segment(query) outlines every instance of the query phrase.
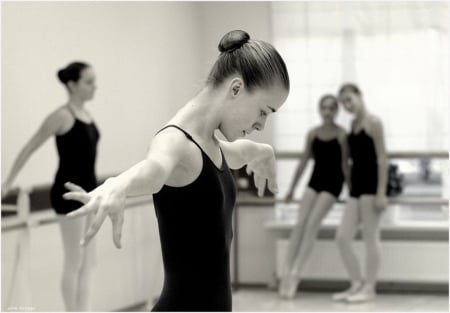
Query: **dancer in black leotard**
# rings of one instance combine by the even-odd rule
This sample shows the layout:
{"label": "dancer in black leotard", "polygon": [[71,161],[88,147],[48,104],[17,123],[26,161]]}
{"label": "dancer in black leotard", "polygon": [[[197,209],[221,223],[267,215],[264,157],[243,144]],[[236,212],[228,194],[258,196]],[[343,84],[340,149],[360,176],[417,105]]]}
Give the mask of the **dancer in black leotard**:
{"label": "dancer in black leotard", "polygon": [[[285,64],[278,52],[268,43],[251,39],[245,31],[231,31],[224,36],[219,45],[220,54],[209,75],[206,86],[167,123],[173,127],[165,128],[154,137],[147,158],[116,177],[111,178],[90,193],[68,186],[72,191],[64,195],[68,199],[75,199],[86,204],[68,215],[75,216],[96,211],[96,216],[82,243],[84,245],[94,236],[107,216],[111,218],[113,226],[113,238],[116,246],[120,247],[121,226],[123,222],[123,211],[126,197],[141,194],[153,194],[158,221],[164,265],[164,285],[161,297],[153,310],[158,311],[230,311],[232,307],[230,284],[229,252],[232,236],[231,217],[236,191],[229,168],[238,169],[247,164],[247,173],[253,173],[259,196],[263,196],[266,184],[271,192],[276,192],[274,151],[270,146],[239,138],[256,130],[263,130],[268,115],[279,109],[288,95],[289,79]],[[218,129],[227,140],[219,140],[214,134]]]}
{"label": "dancer in black leotard", "polygon": [[[51,136],[55,136],[57,149],[59,157],[59,167],[51,191],[51,203],[53,208],[58,215],[65,214],[80,207],[79,202],[62,199],[62,195],[66,190],[63,183],[70,181],[81,186],[86,190],[91,190],[96,187],[95,164],[97,143],[99,138],[99,133],[90,115],[84,107],[85,102],[92,99],[96,88],[95,83],[95,75],[92,68],[87,64],[79,62],[74,62],[58,72],[58,78],[66,87],[69,93],[69,101],[48,116],[40,128],[21,151],[16,159],[8,177],[2,186],[2,196],[8,193],[15,178],[30,156]],[[70,220],[62,216],[59,220],[64,250],[64,263],[62,279],[62,294],[67,311],[85,311],[90,309],[90,281],[95,255],[95,249],[94,245],[86,249],[80,248],[78,244],[89,218],[83,218]]]}
{"label": "dancer in black leotard", "polygon": [[[227,311],[231,310],[231,297],[229,263],[230,246],[232,238],[232,213],[236,197],[236,187],[226,161],[222,153],[222,164],[219,168],[212,162],[199,144],[185,131],[174,125],[168,125],[180,129],[199,149],[202,156],[202,167],[199,177],[192,183],[184,187],[176,188],[165,185],[158,193],[154,194],[154,203],[158,220],[165,275],[164,286],[160,299],[153,309],[155,311],[174,311],[180,308],[184,310],[209,311],[220,309]],[[193,284],[197,287],[193,293]]]}
{"label": "dancer in black leotard", "polygon": [[378,173],[377,154],[375,147],[374,140],[366,132],[363,127],[358,133],[355,133],[353,128],[348,137],[348,138],[352,161],[351,180],[352,190],[351,188],[350,196],[354,198],[359,198],[363,195],[376,195],[378,184]]}
{"label": "dancer in black leotard", "polygon": [[66,214],[80,208],[80,203],[72,200],[65,200],[62,196],[67,190],[64,186],[65,182],[69,181],[81,186],[86,190],[92,190],[97,186],[97,182],[95,172],[95,164],[97,147],[97,143],[99,139],[99,132],[93,121],[87,122],[78,118],[72,108],[68,105],[68,111],[72,114],[74,121],[72,128],[64,134],[56,135],[56,144],[59,157],[59,167],[51,191],[51,198],[52,206],[58,214]]}
{"label": "dancer in black leotard", "polygon": [[[350,194],[341,224],[337,232],[336,238],[341,255],[351,280],[351,285],[349,289],[333,295],[334,300],[345,300],[351,302],[369,301],[375,298],[375,285],[380,262],[380,248],[379,221],[387,202],[386,197],[387,169],[386,152],[382,124],[379,118],[367,112],[359,88],[353,84],[344,84],[339,91],[339,98],[346,110],[355,115],[352,125],[350,135],[348,136],[350,157],[352,162],[351,173],[351,189]],[[360,223],[362,224],[362,231],[366,254],[365,279],[363,279],[358,261],[351,244],[357,228]]]}
{"label": "dancer in black leotard", "polygon": [[338,108],[338,103],[336,97],[329,95],[324,95],[319,102],[320,114],[323,121],[322,125],[314,128],[308,132],[304,154],[296,172],[286,200],[291,201],[296,186],[311,156],[314,160],[314,169],[308,185],[303,195],[298,215],[298,220],[291,234],[286,258],[279,287],[280,296],[286,298],[293,298],[301,278],[301,271],[312,251],[314,241],[319,230],[321,222],[336,201],[342,189],[344,178],[348,178],[347,147],[346,134],[345,130],[334,122]]}

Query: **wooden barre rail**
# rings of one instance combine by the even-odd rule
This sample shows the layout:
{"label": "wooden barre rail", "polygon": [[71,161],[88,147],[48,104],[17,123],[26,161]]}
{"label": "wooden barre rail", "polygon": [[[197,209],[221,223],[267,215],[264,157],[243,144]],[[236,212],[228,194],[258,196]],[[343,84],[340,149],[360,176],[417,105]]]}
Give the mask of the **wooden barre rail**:
{"label": "wooden barre rail", "polygon": [[[2,204],[2,212],[22,211],[21,217],[2,218],[1,227],[2,232],[27,227],[35,227],[43,225],[55,223],[59,219],[58,215],[53,215],[49,217],[34,217],[30,218],[31,215],[28,206],[28,210],[23,210],[23,206],[21,203],[20,206],[21,207],[18,211],[13,209],[14,205],[8,204]],[[139,205],[153,202],[151,196],[143,196],[139,197],[134,197],[134,199],[139,198],[141,199],[137,200],[132,200],[128,202],[125,209],[127,210]],[[17,205],[19,207],[19,200]],[[49,210],[53,210],[50,207]]]}
{"label": "wooden barre rail", "polygon": [[[441,159],[449,159],[449,151],[433,151],[427,152],[413,151],[409,151],[403,152],[399,151],[397,152],[393,151],[386,154],[389,159],[428,159],[432,158]],[[303,156],[303,152],[276,151],[275,154],[276,158],[281,159],[288,159],[299,158]]]}
{"label": "wooden barre rail", "polygon": [[[420,199],[408,197],[389,197],[388,200],[388,204],[397,204],[420,205],[449,205],[449,199],[437,198],[430,198]],[[248,204],[265,205],[275,204],[279,203],[283,203],[288,204],[284,199],[272,199],[253,197],[246,197],[244,198],[238,199],[236,205]],[[290,202],[294,204],[301,202],[301,199],[296,199]],[[338,200],[337,203],[346,203],[346,200]]]}
{"label": "wooden barre rail", "polygon": [[[51,216],[53,217],[35,218],[20,219],[7,221],[8,218],[2,220],[2,232],[24,227],[34,227],[42,225],[49,224],[56,222],[58,218],[57,216]],[[435,198],[430,198],[422,199],[402,197],[392,197],[387,199],[389,205],[397,204],[418,205],[449,205],[449,199]],[[266,198],[261,198],[254,196],[256,197],[242,197],[237,199],[236,203],[236,207],[243,205],[255,205],[260,206],[267,205],[271,205],[283,203],[288,204],[284,199]],[[143,197],[144,199],[129,204],[125,209],[130,209],[144,203],[152,203],[152,197]],[[301,202],[301,199],[296,199],[289,203],[295,204]],[[339,200],[338,203],[344,203],[347,201]],[[7,205],[9,212],[9,205]]]}

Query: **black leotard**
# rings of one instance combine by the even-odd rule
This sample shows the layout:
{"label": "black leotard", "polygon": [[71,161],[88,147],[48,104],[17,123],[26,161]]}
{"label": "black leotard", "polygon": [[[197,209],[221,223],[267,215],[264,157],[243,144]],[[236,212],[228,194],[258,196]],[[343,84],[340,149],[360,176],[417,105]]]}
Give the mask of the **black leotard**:
{"label": "black leotard", "polygon": [[232,311],[229,255],[232,238],[232,215],[237,191],[232,174],[222,153],[222,165],[220,170],[205,153],[197,142],[185,131],[173,124],[165,127],[175,127],[184,133],[188,139],[198,146],[201,152],[203,165],[199,176],[191,183],[182,187],[173,187],[165,185],[159,192],[153,195],[154,203],[158,222],[164,268],[164,286],[159,300],[151,311]]}
{"label": "black leotard", "polygon": [[357,135],[352,131],[348,137],[350,153],[352,161],[351,174],[351,188],[350,197],[358,198],[362,195],[375,195],[377,191],[378,179],[378,172],[377,157],[373,139],[362,129]]}
{"label": "black leotard", "polygon": [[312,143],[312,150],[314,161],[314,166],[313,173],[309,182],[308,186],[318,192],[326,191],[332,194],[337,198],[341,192],[344,180],[344,177],[342,169],[342,157],[341,146],[337,138],[329,140],[322,140],[317,137],[315,137]]}
{"label": "black leotard", "polygon": [[66,214],[79,208],[82,204],[77,201],[63,199],[62,195],[69,191],[64,187],[64,183],[69,182],[75,183],[83,188],[87,191],[94,189],[97,185],[95,170],[96,151],[97,145],[100,135],[94,123],[86,123],[76,118],[73,112],[69,109],[75,119],[73,127],[67,132],[61,135],[56,135],[56,144],[59,157],[59,165],[51,191],[51,204],[57,214]]}

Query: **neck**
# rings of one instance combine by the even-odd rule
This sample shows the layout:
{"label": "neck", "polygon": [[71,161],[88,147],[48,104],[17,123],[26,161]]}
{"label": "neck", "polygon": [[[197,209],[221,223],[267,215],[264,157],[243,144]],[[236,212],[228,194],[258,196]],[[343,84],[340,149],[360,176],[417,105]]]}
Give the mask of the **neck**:
{"label": "neck", "polygon": [[335,124],[334,121],[323,121],[322,127],[326,129],[330,128],[334,128]]}
{"label": "neck", "polygon": [[215,130],[220,127],[220,118],[221,114],[220,109],[220,90],[213,90],[209,87],[205,87],[193,98],[177,112],[170,122],[178,125],[187,131],[205,141],[214,140],[215,142]]}
{"label": "neck", "polygon": [[364,105],[362,105],[360,110],[355,116],[355,120],[358,121],[362,121],[368,113],[367,110],[366,110]]}
{"label": "neck", "polygon": [[77,110],[82,110],[84,107],[84,103],[86,103],[82,100],[77,98],[78,97],[71,96],[67,104],[73,108]]}

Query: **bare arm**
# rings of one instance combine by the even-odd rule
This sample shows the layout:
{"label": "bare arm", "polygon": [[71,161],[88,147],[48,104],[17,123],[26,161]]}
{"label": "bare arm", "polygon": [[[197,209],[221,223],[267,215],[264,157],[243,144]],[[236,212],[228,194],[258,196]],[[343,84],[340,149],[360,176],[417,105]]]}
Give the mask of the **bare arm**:
{"label": "bare arm", "polygon": [[183,152],[183,148],[186,144],[186,140],[178,134],[168,133],[161,133],[155,137],[148,151],[146,158],[112,179],[117,186],[126,196],[133,196],[157,193],[163,186],[182,157]]}
{"label": "bare arm", "polygon": [[30,139],[22,149],[17,157],[14,162],[11,170],[5,181],[2,186],[2,195],[7,193],[14,181],[18,174],[32,154],[40,147],[41,147],[46,140],[60,131],[64,123],[60,112],[57,111],[48,116],[44,121],[40,127],[36,132]]}
{"label": "bare arm", "polygon": [[220,146],[224,154],[230,168],[234,169],[238,169],[247,164],[246,170],[249,175],[253,173],[254,183],[258,191],[258,196],[263,196],[266,185],[267,184],[268,189],[274,193],[278,193],[278,187],[276,181],[276,163],[273,149],[270,145],[266,144],[257,143],[250,140],[242,139],[230,142],[219,140]]}
{"label": "bare arm", "polygon": [[349,150],[347,136],[345,130],[342,130],[341,135],[340,133],[339,140],[341,145],[342,157],[342,170],[346,184],[347,184],[349,191],[351,188],[350,170],[349,165]]}
{"label": "bare arm", "polygon": [[301,177],[305,169],[309,159],[311,158],[312,154],[312,143],[314,136],[314,131],[312,130],[308,132],[304,149],[303,155],[298,166],[293,178],[290,189],[289,190],[287,196],[287,200],[291,200],[294,192],[299,180]]}
{"label": "bare arm", "polygon": [[92,191],[88,193],[78,186],[69,183],[65,186],[72,191],[63,195],[64,198],[78,201],[85,204],[80,208],[68,214],[70,216],[75,217],[87,214],[91,212],[95,212],[95,217],[81,243],[82,245],[86,245],[95,235],[108,215],[110,217],[113,225],[113,239],[116,247],[121,248],[120,240],[124,216],[125,201],[126,197],[130,196],[155,193],[159,191],[170,176],[177,165],[183,157],[187,141],[178,133],[165,132],[156,136],[151,145],[146,158],[122,173],[115,177],[107,179],[104,183]]}
{"label": "bare arm", "polygon": [[239,139],[231,142],[220,140],[219,141],[220,146],[226,158],[228,166],[232,169],[237,169],[241,168],[246,165],[252,161],[267,157],[267,154],[273,151],[272,147],[267,144],[258,143],[247,139]]}

